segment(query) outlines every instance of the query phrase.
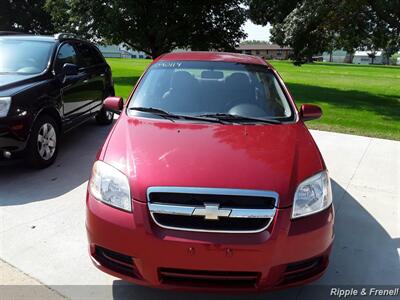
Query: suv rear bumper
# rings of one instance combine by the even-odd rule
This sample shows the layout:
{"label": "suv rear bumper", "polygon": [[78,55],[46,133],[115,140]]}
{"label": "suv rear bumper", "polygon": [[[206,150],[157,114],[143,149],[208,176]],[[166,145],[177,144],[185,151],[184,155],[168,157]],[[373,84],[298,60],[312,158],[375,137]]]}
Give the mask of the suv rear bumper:
{"label": "suv rear bumper", "polygon": [[170,230],[159,227],[152,221],[146,203],[133,201],[133,214],[113,208],[98,201],[88,194],[87,203],[87,219],[86,223],[89,242],[89,252],[95,266],[107,273],[131,282],[160,288],[190,290],[243,292],[275,289],[304,284],[319,278],[327,268],[333,237],[334,212],[332,206],[320,213],[292,221],[290,217],[291,209],[278,209],[274,221],[267,230],[259,233],[243,234],[191,232]]}

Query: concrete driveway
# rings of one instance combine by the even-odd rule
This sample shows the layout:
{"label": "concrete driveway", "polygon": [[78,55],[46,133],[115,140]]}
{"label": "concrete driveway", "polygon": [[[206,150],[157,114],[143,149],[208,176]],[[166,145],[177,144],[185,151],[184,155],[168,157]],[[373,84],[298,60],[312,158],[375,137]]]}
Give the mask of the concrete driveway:
{"label": "concrete driveway", "polygon": [[[11,163],[0,167],[0,258],[6,262],[1,269],[0,283],[10,283],[11,273],[18,272],[40,284],[51,286],[52,290],[45,298],[60,297],[64,296],[73,299],[183,299],[216,299],[224,296],[181,293],[162,291],[132,285],[102,273],[93,267],[87,254],[87,245],[85,233],[85,193],[87,181],[96,152],[108,133],[109,127],[99,127],[93,123],[89,123],[70,133],[63,139],[63,145],[56,163],[48,169],[37,171],[27,169],[20,163]],[[317,131],[312,131],[326,162],[333,182],[336,217],[336,239],[328,273],[313,286],[400,284],[400,142]],[[306,287],[271,293],[240,296],[226,296],[227,299],[298,299],[327,298],[326,290],[322,292],[326,297],[317,297],[314,289]],[[17,292],[28,295],[27,299],[35,298],[32,286],[0,287],[0,294]],[[33,284],[28,281],[15,281],[11,284]]]}

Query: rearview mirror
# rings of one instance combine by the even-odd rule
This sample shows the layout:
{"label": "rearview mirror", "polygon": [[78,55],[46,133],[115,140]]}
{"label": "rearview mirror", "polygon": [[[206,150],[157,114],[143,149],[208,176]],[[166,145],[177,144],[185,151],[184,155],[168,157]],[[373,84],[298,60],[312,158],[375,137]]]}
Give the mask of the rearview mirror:
{"label": "rearview mirror", "polygon": [[322,111],[320,107],[316,105],[308,104],[303,104],[300,109],[300,116],[303,121],[306,121],[318,119],[322,116]]}
{"label": "rearview mirror", "polygon": [[104,100],[103,105],[104,109],[115,113],[118,114],[120,114],[123,108],[124,104],[123,99],[122,97],[112,96],[113,97],[108,97]]}
{"label": "rearview mirror", "polygon": [[77,65],[68,63],[65,63],[63,66],[63,70],[65,75],[67,76],[78,75],[79,71],[79,67]]}

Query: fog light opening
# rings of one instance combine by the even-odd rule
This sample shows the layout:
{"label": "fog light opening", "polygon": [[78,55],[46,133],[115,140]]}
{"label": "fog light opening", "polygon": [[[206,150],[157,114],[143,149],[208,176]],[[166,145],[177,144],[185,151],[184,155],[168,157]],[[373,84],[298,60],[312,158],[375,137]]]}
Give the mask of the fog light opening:
{"label": "fog light opening", "polygon": [[10,151],[3,151],[3,157],[7,159],[10,159],[12,155]]}

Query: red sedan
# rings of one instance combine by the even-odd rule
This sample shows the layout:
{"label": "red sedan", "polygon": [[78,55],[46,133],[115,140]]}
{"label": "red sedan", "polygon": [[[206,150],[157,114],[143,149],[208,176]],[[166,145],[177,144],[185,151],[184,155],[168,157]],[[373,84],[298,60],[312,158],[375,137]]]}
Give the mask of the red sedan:
{"label": "red sedan", "polygon": [[304,105],[298,110],[282,80],[273,67],[258,57],[228,53],[187,52],[166,54],[155,60],[141,77],[125,105],[120,97],[107,98],[104,105],[107,109],[121,114],[98,154],[89,183],[87,197],[87,229],[91,259],[98,268],[117,277],[142,285],[171,289],[241,292],[283,288],[307,283],[319,278],[327,268],[333,237],[334,214],[329,176],[322,156],[303,121],[319,118],[323,112],[316,106]]}

